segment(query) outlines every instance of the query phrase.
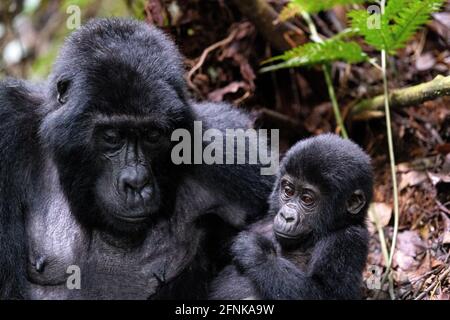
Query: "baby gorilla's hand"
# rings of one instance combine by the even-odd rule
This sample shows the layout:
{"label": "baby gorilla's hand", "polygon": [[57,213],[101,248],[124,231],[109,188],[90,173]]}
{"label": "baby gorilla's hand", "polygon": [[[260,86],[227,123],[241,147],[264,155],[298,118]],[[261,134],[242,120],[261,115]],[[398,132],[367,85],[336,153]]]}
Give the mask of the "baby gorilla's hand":
{"label": "baby gorilla's hand", "polygon": [[258,234],[250,232],[241,232],[237,237],[231,248],[231,252],[234,258],[235,265],[242,271],[246,271],[265,262],[276,255],[276,250],[272,242],[268,239]]}

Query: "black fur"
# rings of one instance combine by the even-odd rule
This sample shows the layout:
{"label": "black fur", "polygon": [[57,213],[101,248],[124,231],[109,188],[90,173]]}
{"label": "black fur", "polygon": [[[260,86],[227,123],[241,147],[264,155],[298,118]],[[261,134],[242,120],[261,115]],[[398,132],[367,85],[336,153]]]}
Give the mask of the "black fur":
{"label": "black fur", "polygon": [[[333,135],[324,135],[299,142],[291,148],[282,162],[275,187],[270,198],[270,216],[239,235],[232,246],[234,264],[227,267],[213,282],[210,297],[216,299],[357,299],[361,297],[362,272],[366,261],[368,250],[368,234],[365,223],[368,206],[371,200],[373,182],[370,159],[356,144]],[[287,218],[285,203],[289,204],[287,211],[293,206],[292,200],[298,196],[303,197],[306,193],[297,185],[317,187],[317,199],[308,206],[303,202],[295,209],[301,216],[298,223],[293,224],[280,220],[280,213]],[[293,188],[299,188],[294,192],[290,189],[284,189],[286,176],[293,180]],[[266,232],[272,225],[275,232]],[[310,198],[302,198],[305,201],[309,202]],[[284,234],[293,236],[288,238]]]}
{"label": "black fur", "polygon": [[[0,299],[32,298],[83,299],[201,298],[206,296],[208,281],[226,255],[217,253],[216,249],[246,224],[266,211],[264,200],[270,192],[271,178],[260,175],[260,165],[174,165],[170,158],[170,133],[178,127],[192,131],[193,120],[202,120],[205,128],[245,128],[249,121],[248,117],[226,105],[192,103],[187,96],[180,55],[171,41],[157,29],[133,20],[101,19],[92,21],[72,34],[64,44],[47,83],[39,86],[16,80],[4,80],[0,85]],[[139,147],[142,142],[143,119],[150,121],[149,129],[157,128],[162,136],[145,153],[124,151],[127,159],[131,155],[133,171],[126,179],[135,179],[134,173],[142,171],[152,197],[136,201],[148,217],[141,223],[128,223],[117,218],[115,214],[135,218],[135,213],[123,205],[118,195],[124,168],[130,163],[99,148],[98,123],[106,120],[116,130],[124,120],[136,127],[136,132],[125,126],[127,139],[138,137]],[[82,274],[81,290],[68,290],[65,285],[67,267],[74,264],[80,266]]]}

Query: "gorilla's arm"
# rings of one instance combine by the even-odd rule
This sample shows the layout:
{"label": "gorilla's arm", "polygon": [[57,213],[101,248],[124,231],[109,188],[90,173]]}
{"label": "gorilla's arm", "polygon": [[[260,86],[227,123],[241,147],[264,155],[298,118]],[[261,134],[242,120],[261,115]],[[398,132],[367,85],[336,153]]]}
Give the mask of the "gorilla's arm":
{"label": "gorilla's arm", "polygon": [[36,114],[37,106],[40,102],[39,95],[36,90],[29,87],[22,81],[12,80],[0,81],[0,299],[17,299],[22,298],[25,279],[25,247],[24,218],[23,213],[26,208],[28,190],[32,185],[30,180],[31,172],[29,168],[33,165],[33,153],[37,151],[38,146],[35,139],[37,128],[38,115]]}
{"label": "gorilla's arm", "polygon": [[282,257],[277,255],[272,243],[266,238],[249,233],[242,233],[233,245],[232,250],[237,266],[253,283],[257,289],[259,295],[264,299],[358,299],[360,295],[360,289],[361,273],[364,267],[367,253],[367,231],[360,227],[350,227],[331,234],[316,243],[306,272],[301,271],[295,264]]}

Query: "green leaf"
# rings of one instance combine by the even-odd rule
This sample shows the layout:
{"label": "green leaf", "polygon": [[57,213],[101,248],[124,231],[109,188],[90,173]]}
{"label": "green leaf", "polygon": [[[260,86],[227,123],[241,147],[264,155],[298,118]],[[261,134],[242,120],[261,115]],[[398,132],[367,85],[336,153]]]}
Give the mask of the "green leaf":
{"label": "green leaf", "polygon": [[357,4],[365,2],[364,0],[291,0],[290,5],[296,6],[301,9],[309,13],[315,13],[321,11],[327,10],[332,8],[335,6],[342,5]]}
{"label": "green leaf", "polygon": [[332,38],[320,43],[308,43],[290,50],[279,56],[274,57],[264,62],[265,63],[280,61],[280,63],[262,68],[260,72],[265,72],[272,71],[284,68],[288,68],[313,65],[316,64],[322,64],[337,61],[342,61],[350,63],[357,63],[367,60],[367,56],[356,42],[346,42]]}
{"label": "green leaf", "polygon": [[352,28],[357,29],[364,38],[367,43],[379,50],[385,50],[392,54],[398,49],[403,48],[407,42],[416,32],[421,27],[429,20],[432,13],[438,11],[446,0],[389,0],[384,15],[377,13],[371,14],[364,10],[351,11],[349,14],[351,21]]}

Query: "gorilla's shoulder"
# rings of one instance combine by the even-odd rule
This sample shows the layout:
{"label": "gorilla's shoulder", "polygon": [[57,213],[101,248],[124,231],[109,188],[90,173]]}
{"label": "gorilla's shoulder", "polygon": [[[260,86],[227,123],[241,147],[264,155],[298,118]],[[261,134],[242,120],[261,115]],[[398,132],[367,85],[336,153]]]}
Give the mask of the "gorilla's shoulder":
{"label": "gorilla's shoulder", "polygon": [[0,81],[0,114],[1,116],[0,127],[10,122],[19,120],[25,117],[27,120],[32,119],[36,120],[36,116],[38,116],[38,108],[43,104],[43,87],[40,85],[17,79],[8,78]]}
{"label": "gorilla's shoulder", "polygon": [[224,103],[205,102],[203,103],[194,103],[193,108],[198,120],[203,121],[207,127],[221,130],[237,128],[248,129],[246,128],[251,128],[253,123],[249,116],[246,112],[240,110],[230,104]]}
{"label": "gorilla's shoulder", "polygon": [[13,79],[0,80],[0,160],[2,164],[9,163],[15,166],[23,159],[29,156],[28,152],[33,150],[36,145],[36,139],[39,123],[40,113],[39,109],[43,104],[43,90],[41,86],[29,83],[25,81]]}

